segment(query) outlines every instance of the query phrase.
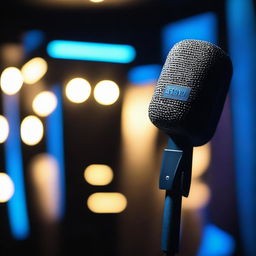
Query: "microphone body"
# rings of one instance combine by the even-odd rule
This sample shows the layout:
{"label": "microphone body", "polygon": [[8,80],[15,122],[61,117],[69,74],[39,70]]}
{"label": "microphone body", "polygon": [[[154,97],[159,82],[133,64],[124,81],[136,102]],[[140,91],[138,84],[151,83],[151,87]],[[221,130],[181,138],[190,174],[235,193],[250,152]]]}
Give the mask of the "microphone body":
{"label": "microphone body", "polygon": [[170,138],[167,147],[164,152],[162,165],[160,173],[159,185],[160,189],[166,190],[162,229],[162,240],[161,247],[165,255],[174,255],[179,252],[180,220],[182,196],[188,196],[190,187],[191,179],[192,157],[193,146],[199,146],[208,142],[213,136],[220,118],[229,88],[232,75],[232,64],[230,59],[226,53],[219,47],[209,42],[198,40],[184,40],[174,45],[168,55],[153,94],[149,107],[149,117],[152,123],[164,132],[168,134]]}
{"label": "microphone body", "polygon": [[174,45],[168,55],[160,76],[149,106],[149,117],[153,124],[172,137],[176,137],[184,139],[193,146],[199,146],[208,142],[214,134],[226,99],[232,74],[232,67],[231,60],[222,49],[208,42],[197,40],[184,40]]}

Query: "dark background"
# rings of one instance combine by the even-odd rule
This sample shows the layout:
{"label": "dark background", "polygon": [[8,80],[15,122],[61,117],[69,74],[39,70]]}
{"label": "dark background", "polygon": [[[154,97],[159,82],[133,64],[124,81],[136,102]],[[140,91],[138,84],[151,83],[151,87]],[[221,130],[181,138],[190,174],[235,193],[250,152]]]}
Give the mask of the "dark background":
{"label": "dark background", "polygon": [[[127,81],[127,72],[134,66],[156,63],[162,65],[163,61],[161,53],[161,29],[165,24],[198,14],[208,12],[214,12],[218,18],[218,43],[224,50],[228,50],[227,41],[227,31],[225,15],[225,2],[221,0],[198,0],[162,1],[158,0],[138,1],[132,0],[123,3],[96,5],[86,3],[65,5],[36,4],[36,1],[8,1],[1,8],[0,23],[1,29],[0,44],[13,43],[20,43],[23,35],[26,31],[35,29],[43,31],[46,37],[44,46],[25,58],[38,55],[48,58],[49,68],[46,78],[49,84],[58,83],[64,83],[68,78],[67,74],[78,75],[82,73],[93,83],[108,76],[120,84],[121,95],[119,101],[109,109],[97,104],[91,98],[84,104],[73,104],[64,100],[64,124],[66,179],[66,213],[64,219],[57,224],[57,234],[52,231],[52,227],[42,227],[38,218],[35,214],[36,210],[33,204],[33,192],[28,180],[26,184],[31,231],[30,237],[24,241],[17,241],[13,239],[10,233],[5,203],[0,205],[0,255],[13,255],[17,253],[33,255],[90,255],[119,256],[117,246],[119,239],[118,223],[120,215],[97,215],[87,210],[85,201],[88,196],[99,189],[88,184],[82,179],[85,166],[97,162],[101,162],[109,165],[113,168],[115,175],[114,181],[108,186],[101,188],[101,191],[119,191],[121,138],[120,130],[122,99]],[[212,189],[212,196],[207,212],[210,220],[233,236],[236,242],[236,250],[234,255],[240,256],[244,255],[241,246],[235,192],[234,169],[233,162],[231,116],[228,101],[225,109],[225,122],[220,125],[212,142],[212,163],[206,177]],[[46,43],[55,39],[127,44],[134,46],[138,54],[134,62],[124,65],[65,60],[67,61],[49,59],[46,55],[45,48]],[[44,151],[45,145],[43,140],[38,146],[31,148],[23,144],[24,162],[25,167],[29,165],[30,158],[38,152]],[[45,233],[52,242],[57,244],[55,252],[49,252],[46,248],[50,248],[49,239],[45,239]],[[21,99],[21,118],[29,114]],[[134,256],[142,255],[138,247],[134,247],[129,254]],[[0,169],[4,169],[3,148],[1,144],[0,149],[1,159]],[[164,141],[167,137],[159,132],[159,140]],[[141,244],[147,245],[146,237],[141,237]],[[223,146],[221,142],[224,135],[226,139]],[[143,223],[138,229],[143,228],[147,223]],[[1,62],[1,70],[6,67]],[[224,152],[218,149],[224,148],[228,150]],[[47,240],[47,244],[40,242]],[[220,174],[220,169],[225,171]],[[25,92],[21,92],[23,98]]]}

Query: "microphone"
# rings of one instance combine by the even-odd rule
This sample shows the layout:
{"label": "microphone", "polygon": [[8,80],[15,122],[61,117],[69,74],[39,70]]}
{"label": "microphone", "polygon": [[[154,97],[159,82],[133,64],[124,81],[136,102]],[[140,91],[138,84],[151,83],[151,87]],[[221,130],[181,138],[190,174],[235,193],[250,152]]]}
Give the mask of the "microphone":
{"label": "microphone", "polygon": [[205,144],[213,137],[221,115],[226,98],[228,92],[233,70],[231,61],[228,55],[219,47],[209,42],[198,40],[187,39],[176,43],[170,51],[168,55],[162,70],[149,106],[149,118],[154,125],[164,132],[169,135],[168,146],[164,151],[163,160],[160,173],[159,185],[160,189],[166,190],[165,203],[163,216],[161,249],[167,255],[175,255],[179,250],[179,238],[180,224],[181,204],[182,196],[188,196],[190,187],[191,179],[192,154],[193,146],[199,146]]}
{"label": "microphone", "polygon": [[232,67],[231,60],[222,49],[208,42],[197,40],[184,40],[174,45],[169,53],[161,73],[151,101],[149,107],[149,117],[153,124],[171,136],[184,137],[192,146],[199,146],[204,144],[210,140],[214,133],[221,114],[228,90],[232,74]]}

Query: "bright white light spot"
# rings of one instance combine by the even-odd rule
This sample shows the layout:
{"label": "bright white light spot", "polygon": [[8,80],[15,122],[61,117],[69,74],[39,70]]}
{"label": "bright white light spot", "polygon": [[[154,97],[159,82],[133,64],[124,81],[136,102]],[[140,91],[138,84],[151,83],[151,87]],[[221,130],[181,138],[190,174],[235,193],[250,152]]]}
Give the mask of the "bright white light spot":
{"label": "bright white light spot", "polygon": [[125,196],[123,194],[119,193],[114,193],[110,192],[112,193],[95,193],[93,194],[88,198],[87,205],[90,210],[95,213],[119,213],[125,210],[125,209],[127,205],[127,200]]}
{"label": "bright white light spot", "polygon": [[89,97],[91,93],[91,87],[88,81],[82,78],[75,78],[71,80],[70,80],[66,86],[66,95],[68,99],[72,102],[77,103],[81,103],[87,100]]}
{"label": "bright white light spot", "polygon": [[105,0],[90,0],[90,2],[97,3],[103,2]]}
{"label": "bright white light spot", "polygon": [[43,58],[37,57],[32,59],[31,60],[24,64],[21,70],[22,75],[25,83],[29,84],[33,84],[37,82],[44,76],[47,71],[48,65],[47,67],[47,63]]}
{"label": "bright white light spot", "polygon": [[4,93],[10,95],[12,95],[16,93],[21,89],[23,82],[23,78],[21,73],[19,69],[15,67],[8,67],[2,72],[1,77],[1,88]]}
{"label": "bright white light spot", "polygon": [[44,130],[43,125],[41,121],[38,117],[30,115],[23,119],[22,123],[21,124],[21,138],[24,143],[28,145],[35,145],[40,142],[43,136]]}
{"label": "bright white light spot", "polygon": [[4,116],[0,115],[0,143],[4,143],[6,140],[9,134],[9,125],[7,120]]}
{"label": "bright white light spot", "polygon": [[98,164],[92,164],[87,167],[84,172],[84,177],[87,182],[92,185],[101,186],[109,184],[112,181],[113,177],[113,173],[112,169],[108,165]]}
{"label": "bright white light spot", "polygon": [[57,98],[54,93],[53,93],[49,91],[45,91],[40,93],[34,98],[32,105],[32,107],[35,113],[39,115],[44,117],[47,116],[52,113],[55,109],[57,105]]}
{"label": "bright white light spot", "polygon": [[5,173],[0,173],[0,203],[2,203],[6,202],[13,196],[14,192],[14,186],[13,182],[9,176]]}
{"label": "bright white light spot", "polygon": [[104,80],[102,81],[101,81],[95,86],[94,93],[95,100],[99,103],[103,105],[110,105],[114,103],[118,100],[120,92],[119,89],[118,85],[114,82],[109,80]]}

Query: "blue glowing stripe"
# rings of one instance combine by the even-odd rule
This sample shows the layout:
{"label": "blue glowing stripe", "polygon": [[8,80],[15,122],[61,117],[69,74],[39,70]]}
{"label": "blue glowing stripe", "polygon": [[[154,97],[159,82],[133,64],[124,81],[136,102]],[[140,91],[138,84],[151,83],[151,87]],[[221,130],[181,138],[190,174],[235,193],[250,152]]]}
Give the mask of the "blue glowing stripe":
{"label": "blue glowing stripe", "polygon": [[23,172],[23,168],[22,153],[20,139],[20,128],[19,105],[19,100],[18,95],[8,96],[3,94],[4,111],[5,115],[8,120],[10,129],[9,136],[7,140],[4,145],[5,147],[5,153],[6,169],[8,174],[14,182],[15,192],[12,198],[8,202],[8,212],[10,223],[11,232],[14,238],[19,240],[26,239],[29,234],[29,222],[27,210],[25,192]]}
{"label": "blue glowing stripe", "polygon": [[56,95],[58,102],[57,106],[54,112],[46,118],[46,144],[47,152],[51,155],[57,160],[58,166],[58,172],[60,192],[59,190],[60,195],[60,200],[58,210],[58,217],[61,218],[64,216],[65,210],[65,174],[64,151],[63,131],[62,102],[62,91],[60,86],[56,85],[53,89],[53,93]]}
{"label": "blue glowing stripe", "polygon": [[202,241],[199,251],[197,255],[198,256],[232,256],[235,250],[235,242],[232,236],[220,229],[216,226],[212,225],[206,225],[203,232]]}
{"label": "blue glowing stripe", "polygon": [[255,255],[256,249],[256,197],[256,159],[255,155],[256,149],[256,93],[255,86],[256,82],[255,69],[256,68],[255,61],[256,58],[255,53],[256,48],[255,31],[255,26],[256,22],[255,18],[253,0],[228,0],[226,8],[227,12],[227,18],[229,42],[229,50],[234,69],[233,80],[231,86],[231,103],[233,118],[234,151],[235,155],[234,159],[236,171],[237,191],[238,206],[241,234],[245,255],[250,256]]}
{"label": "blue glowing stripe", "polygon": [[216,15],[210,12],[208,13],[201,14],[189,18],[183,19],[173,23],[171,23],[165,26],[162,32],[162,38],[163,56],[165,59],[168,53],[175,43],[185,39],[193,39],[204,40],[216,44],[217,38],[216,40],[217,32],[217,22]]}
{"label": "blue glowing stripe", "polygon": [[132,46],[128,45],[113,44],[97,43],[87,42],[69,41],[59,40],[55,40],[50,42],[47,46],[47,51],[49,55],[54,58],[69,59],[77,60],[98,61],[104,62],[123,63],[128,63],[132,62],[135,58],[136,54],[135,50]]}
{"label": "blue glowing stripe", "polygon": [[153,65],[144,65],[135,67],[131,69],[128,73],[128,78],[131,83],[141,85],[145,84],[154,83],[158,80],[161,70],[161,66],[156,64],[151,64]]}

